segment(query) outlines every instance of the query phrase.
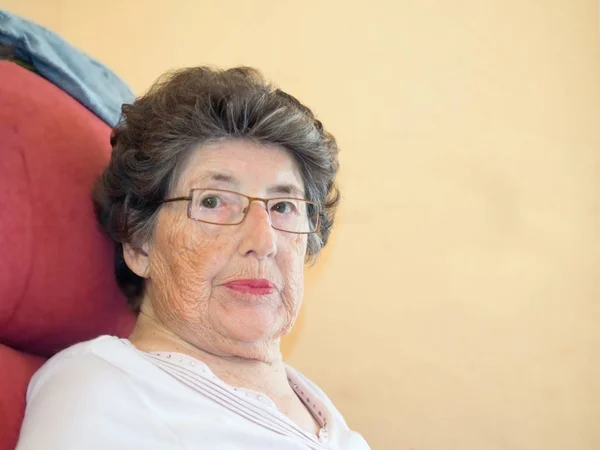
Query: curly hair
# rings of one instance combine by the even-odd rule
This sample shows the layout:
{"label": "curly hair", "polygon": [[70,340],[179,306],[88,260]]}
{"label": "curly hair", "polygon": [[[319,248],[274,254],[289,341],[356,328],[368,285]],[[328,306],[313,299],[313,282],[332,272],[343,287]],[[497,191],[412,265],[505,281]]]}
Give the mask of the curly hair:
{"label": "curly hair", "polygon": [[339,200],[339,191],[334,181],[339,167],[336,139],[325,130],[309,108],[300,103],[297,99],[268,83],[257,69],[245,67],[222,70],[206,67],[194,67],[171,72],[160,78],[147,93],[129,105],[123,105],[121,119],[111,134],[112,155],[108,165],[94,186],[92,195],[97,218],[102,227],[116,243],[115,272],[117,281],[135,312],[139,311],[144,289],[144,279],[133,273],[127,266],[123,258],[123,243],[138,249],[150,238],[161,200],[168,195],[193,148],[211,142],[232,139],[246,139],[261,144],[277,145],[288,150],[298,164],[305,186],[305,198],[321,205],[321,227],[319,235],[309,234],[307,248],[307,261],[312,260],[327,242],[333,225],[335,210]]}

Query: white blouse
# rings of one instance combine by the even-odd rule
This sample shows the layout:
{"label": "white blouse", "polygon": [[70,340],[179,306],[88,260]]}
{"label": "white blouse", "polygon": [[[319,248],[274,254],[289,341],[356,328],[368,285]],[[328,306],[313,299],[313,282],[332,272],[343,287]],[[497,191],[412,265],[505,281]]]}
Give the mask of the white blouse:
{"label": "white blouse", "polygon": [[17,450],[173,450],[177,449],[260,450],[268,449],[289,450],[313,449],[368,450],[369,446],[359,434],[350,430],[340,413],[322,391],[292,367],[286,366],[289,383],[322,426],[318,436],[307,433],[278,410],[274,402],[264,394],[250,390],[232,387],[215,376],[207,365],[198,360],[178,353],[144,352],[138,350],[127,340],[108,335],[67,348],[49,360],[32,378],[27,391],[27,406]]}

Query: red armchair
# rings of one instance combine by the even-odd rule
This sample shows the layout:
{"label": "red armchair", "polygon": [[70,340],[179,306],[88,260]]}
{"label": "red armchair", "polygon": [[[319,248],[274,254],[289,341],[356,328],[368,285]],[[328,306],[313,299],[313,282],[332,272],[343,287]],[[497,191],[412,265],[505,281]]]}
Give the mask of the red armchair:
{"label": "red armchair", "polygon": [[134,318],[116,284],[113,273],[114,247],[96,224],[90,194],[92,184],[108,161],[110,154],[109,136],[110,128],[92,113],[54,85],[35,74],[11,62],[0,60],[0,450],[14,450],[24,412],[26,387],[31,376],[44,361],[58,351],[75,343],[104,334],[126,336],[133,326]]}

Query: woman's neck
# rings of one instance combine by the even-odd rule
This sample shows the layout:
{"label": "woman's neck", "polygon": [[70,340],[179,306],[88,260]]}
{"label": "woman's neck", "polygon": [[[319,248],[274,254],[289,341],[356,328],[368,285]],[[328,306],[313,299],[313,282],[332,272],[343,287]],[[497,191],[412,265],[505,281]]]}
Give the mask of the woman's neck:
{"label": "woman's neck", "polygon": [[[275,389],[288,389],[288,384],[285,366],[278,347],[269,349],[269,360],[261,359],[245,358],[234,353],[228,354],[214,351],[215,346],[206,339],[201,339],[197,342],[191,343],[174,332],[151,315],[144,313],[140,313],[135,327],[128,340],[137,348],[142,351],[167,351],[181,353],[204,362],[217,376],[230,385],[265,392]],[[276,342],[270,345],[275,346]]]}

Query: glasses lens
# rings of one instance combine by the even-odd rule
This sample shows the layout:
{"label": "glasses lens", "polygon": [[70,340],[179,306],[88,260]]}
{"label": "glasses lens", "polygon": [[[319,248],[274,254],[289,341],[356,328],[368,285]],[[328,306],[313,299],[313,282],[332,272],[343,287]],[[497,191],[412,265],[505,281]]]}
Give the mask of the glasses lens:
{"label": "glasses lens", "polygon": [[284,198],[269,200],[268,207],[273,227],[280,230],[297,233],[309,233],[317,231],[318,219],[318,206],[311,202],[304,200]]}
{"label": "glasses lens", "polygon": [[248,204],[248,198],[236,193],[213,190],[194,190],[192,195],[191,216],[193,219],[216,224],[235,224],[241,222]]}

